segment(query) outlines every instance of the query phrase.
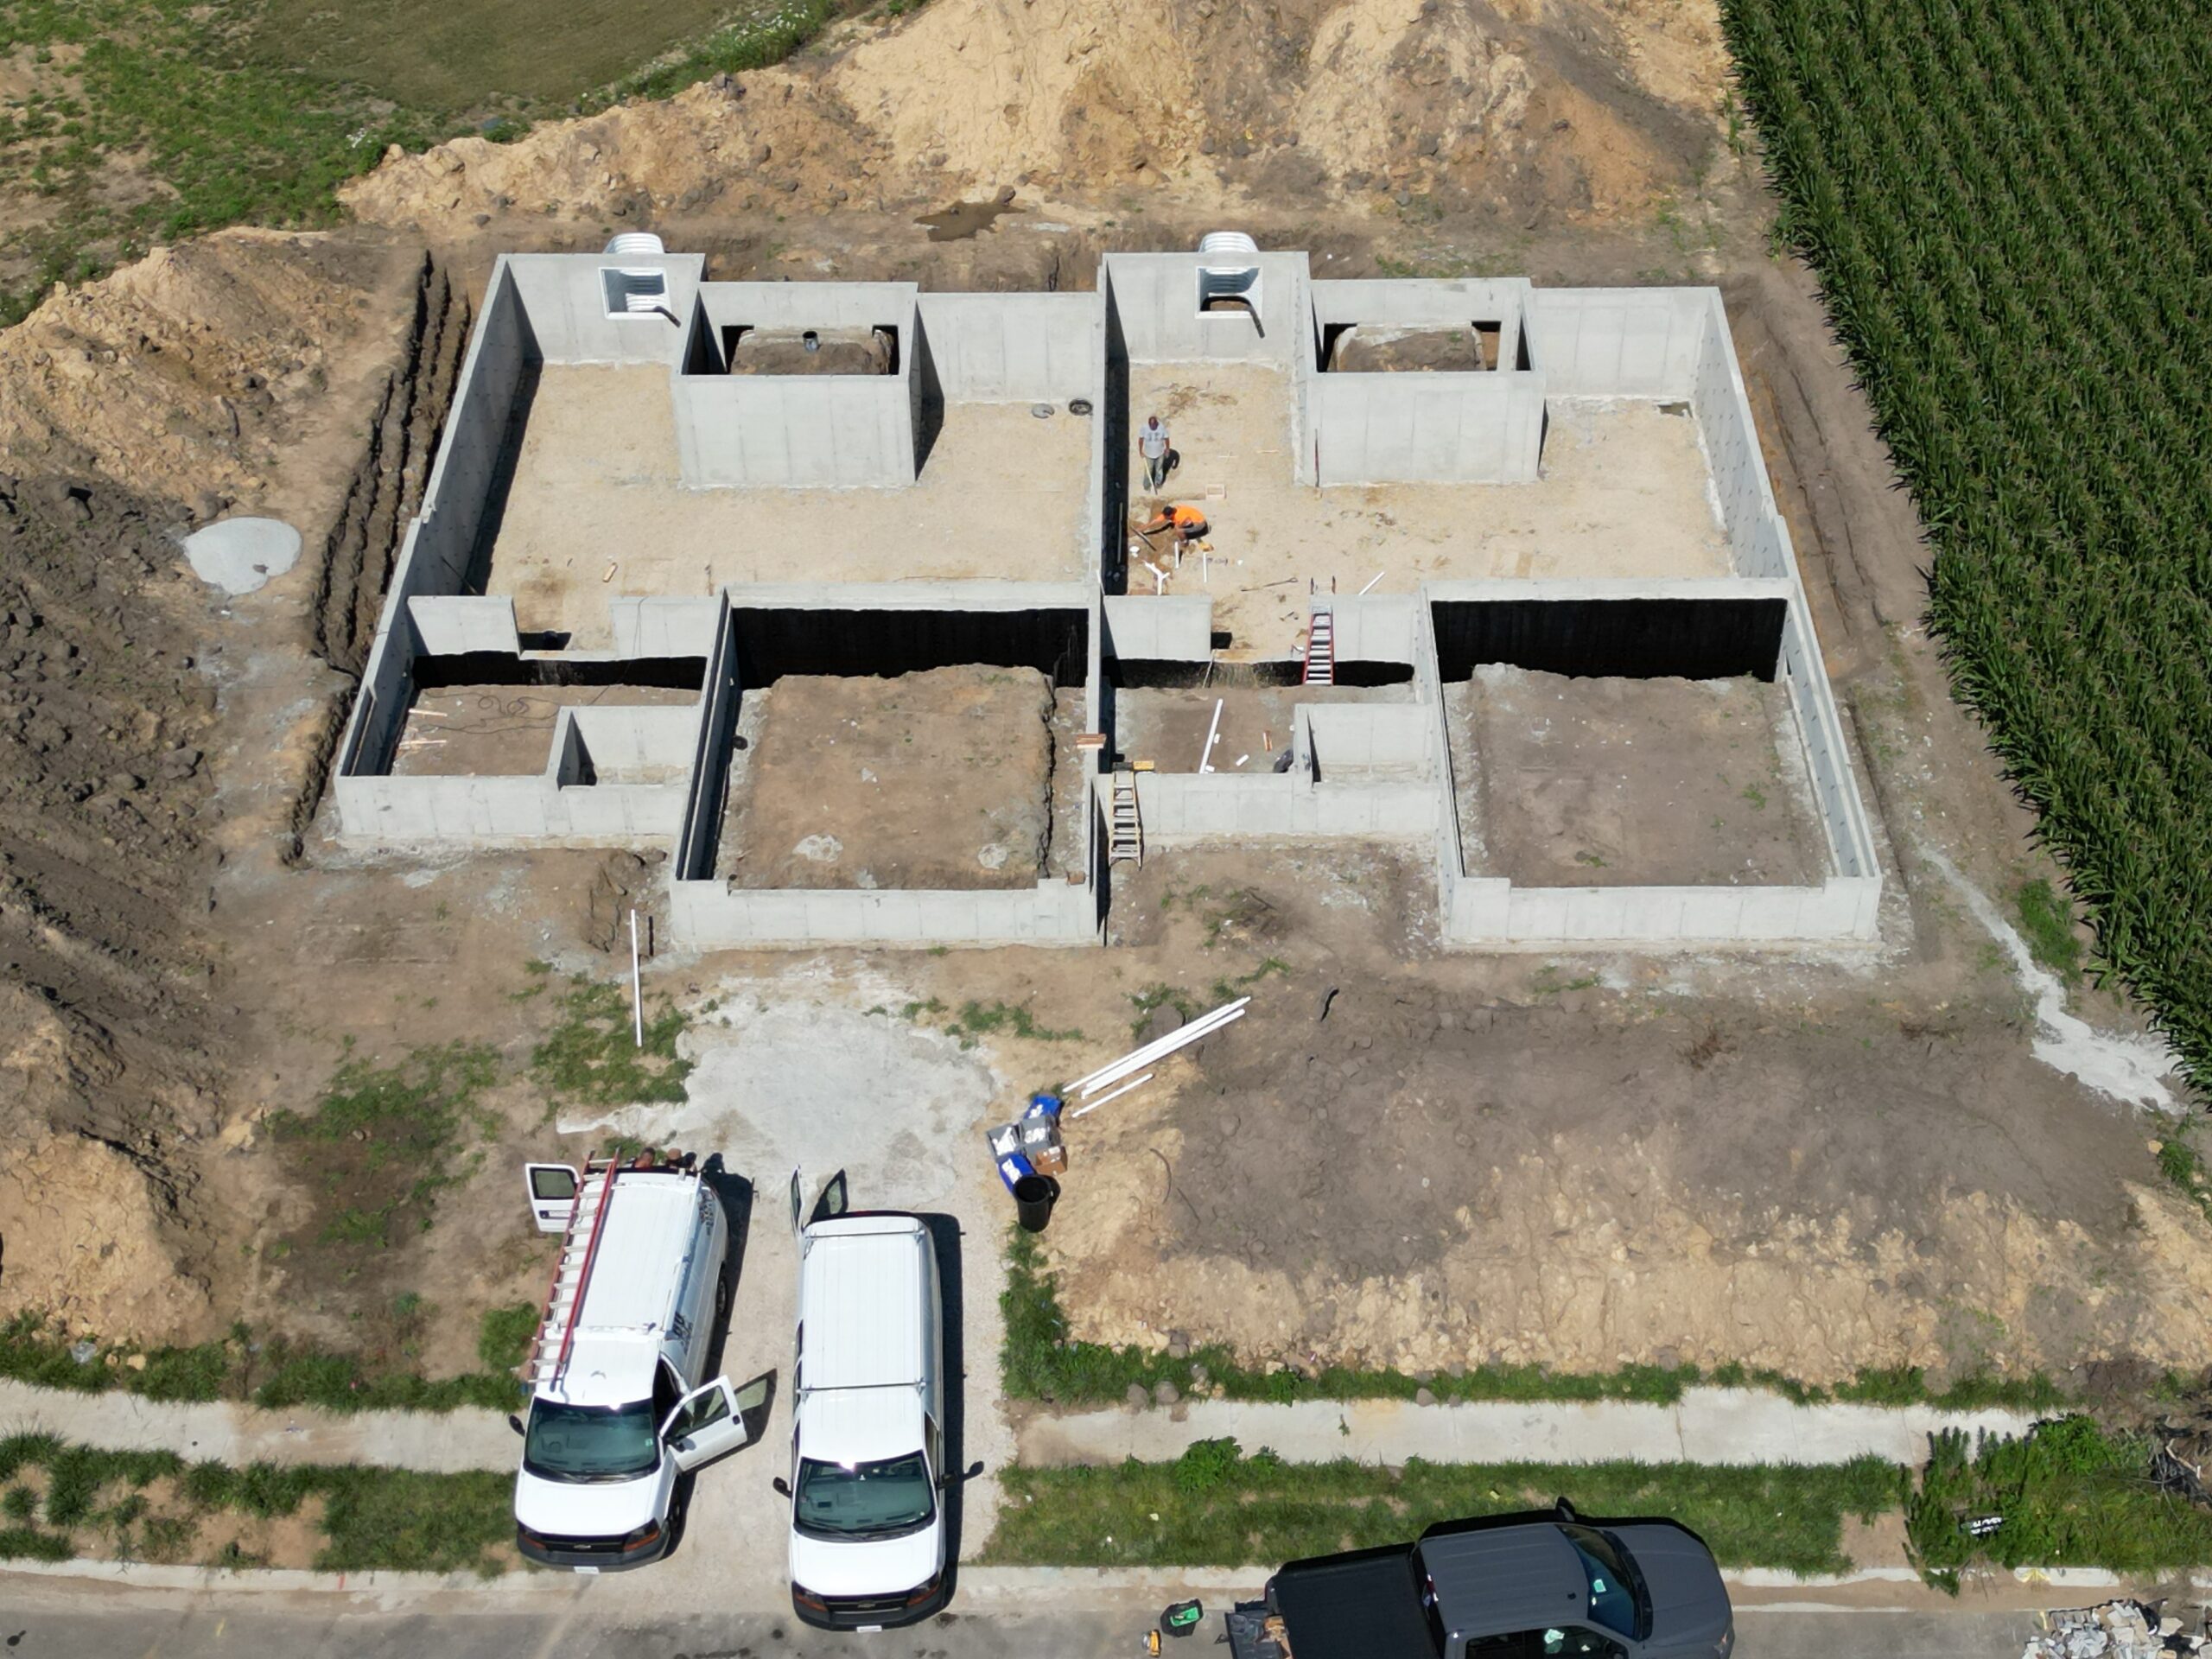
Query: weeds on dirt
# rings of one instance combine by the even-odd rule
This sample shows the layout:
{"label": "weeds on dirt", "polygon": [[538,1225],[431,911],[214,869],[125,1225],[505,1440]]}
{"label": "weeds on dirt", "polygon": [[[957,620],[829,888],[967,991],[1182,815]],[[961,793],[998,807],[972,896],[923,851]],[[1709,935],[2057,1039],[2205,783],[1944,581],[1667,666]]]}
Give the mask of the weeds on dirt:
{"label": "weeds on dirt", "polygon": [[1910,1559],[1929,1582],[1955,1595],[1961,1570],[1983,1562],[2004,1568],[2049,1566],[2095,1566],[2122,1573],[2145,1575],[2212,1561],[2212,1516],[2158,1487],[2150,1479],[2152,1447],[2144,1437],[2107,1430],[2088,1417],[2074,1415],[2043,1425],[2025,1438],[1983,1438],[1970,1453],[1964,1433],[1949,1430],[1933,1438],[1929,1461],[1906,1508]]}
{"label": "weeds on dirt", "polygon": [[605,1108],[638,1103],[683,1102],[693,1062],[677,1055],[677,1040],[689,1025],[688,1014],[664,998],[647,1014],[642,1047],[637,1043],[632,1007],[622,988],[578,977],[561,999],[562,1020],[532,1052],[530,1073],[549,1096],[549,1114],[558,1102]]}
{"label": "weeds on dirt", "polygon": [[1269,1566],[1299,1557],[1407,1541],[1441,1520],[1535,1510],[1564,1495],[1586,1515],[1668,1514],[1699,1533],[1726,1567],[1774,1567],[1806,1574],[1848,1569],[1840,1541],[1844,1516],[1872,1519],[1899,1504],[1905,1471],[1875,1457],[1840,1465],[1726,1467],[1682,1464],[1452,1465],[1412,1460],[1398,1470],[1347,1460],[1291,1465],[1264,1449],[1246,1457],[1233,1440],[1196,1442],[1175,1462],[1049,1469],[1012,1466],[1001,1473],[1005,1501],[986,1559],[995,1562],[1096,1567]]}
{"label": "weeds on dirt", "polygon": [[1707,1372],[1696,1366],[1626,1365],[1605,1373],[1560,1373],[1539,1365],[1488,1364],[1419,1376],[1395,1370],[1337,1366],[1255,1368],[1242,1363],[1224,1344],[1196,1345],[1180,1360],[1131,1344],[1121,1347],[1073,1339],[1041,1246],[1033,1235],[1009,1229],[1006,1287],[1000,1299],[1006,1335],[1001,1352],[1002,1384],[1007,1395],[1068,1406],[1122,1402],[1133,1385],[1151,1392],[1164,1382],[1186,1395],[1202,1385],[1230,1400],[1281,1402],[1306,1400],[1414,1399],[1425,1390],[1436,1401],[1636,1401],[1673,1405],[1693,1385],[1760,1389],[1806,1405],[1837,1401],[1887,1406],[1928,1405],[1953,1409],[2054,1410],[2070,1399],[2049,1376],[1968,1376],[1935,1389],[1919,1367],[1868,1371],[1832,1389],[1807,1385],[1776,1373],[1732,1364]]}
{"label": "weeds on dirt", "polygon": [[[60,1560],[85,1552],[83,1533],[97,1531],[113,1558],[179,1560],[202,1519],[224,1512],[263,1520],[296,1514],[313,1499],[325,1543],[309,1565],[324,1571],[371,1570],[498,1573],[508,1563],[493,1553],[512,1540],[511,1477],[494,1471],[438,1474],[365,1466],[189,1464],[171,1452],[113,1452],[67,1443],[49,1434],[19,1434],[0,1440],[0,1481],[35,1467],[44,1476],[45,1497],[35,1517],[9,1514],[15,1524],[0,1532],[0,1555]],[[241,1557],[234,1547],[205,1565],[235,1565]]]}
{"label": "weeds on dirt", "polygon": [[2070,987],[2082,973],[2082,946],[2075,933],[2071,905],[2044,877],[2022,884],[2015,896],[2015,906],[2024,939],[2033,959]]}
{"label": "weeds on dirt", "polygon": [[538,1329],[541,1311],[534,1303],[520,1302],[486,1309],[480,1317],[477,1348],[478,1357],[488,1373],[512,1372],[521,1366],[529,1344]]}
{"label": "weeds on dirt", "polygon": [[2209,1219],[2212,1219],[2212,1175],[2208,1173],[2201,1155],[2183,1128],[2179,1128],[2158,1143],[2156,1158],[2162,1174],[2200,1207]]}
{"label": "weeds on dirt", "polygon": [[417,1049],[395,1065],[378,1067],[353,1058],[342,1063],[323,1099],[311,1115],[283,1109],[270,1115],[267,1124],[275,1139],[297,1147],[311,1181],[341,1202],[321,1231],[322,1243],[387,1248],[398,1242],[395,1226],[404,1218],[428,1230],[436,1192],[455,1178],[452,1160],[470,1134],[493,1127],[476,1097],[497,1079],[497,1058],[488,1046],[454,1043]]}
{"label": "weeds on dirt", "polygon": [[[442,1412],[467,1407],[507,1409],[520,1397],[518,1380],[496,1370],[434,1379],[382,1364],[378,1355],[341,1355],[279,1338],[258,1339],[241,1323],[224,1340],[179,1348],[105,1348],[89,1340],[72,1342],[64,1325],[28,1312],[0,1325],[0,1376],[36,1386],[74,1392],[124,1391],[157,1401],[238,1400],[270,1408],[309,1406],[341,1413],[371,1408]],[[480,1334],[479,1352],[484,1355],[494,1318],[507,1310],[487,1312]]]}

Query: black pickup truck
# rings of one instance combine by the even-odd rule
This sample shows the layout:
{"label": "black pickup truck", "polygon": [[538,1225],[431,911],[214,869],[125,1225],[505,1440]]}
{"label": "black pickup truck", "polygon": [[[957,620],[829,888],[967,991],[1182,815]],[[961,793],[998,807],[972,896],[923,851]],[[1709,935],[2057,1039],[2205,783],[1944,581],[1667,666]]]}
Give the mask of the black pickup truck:
{"label": "black pickup truck", "polygon": [[1733,1646],[1732,1610],[1713,1557],[1698,1536],[1670,1521],[1586,1523],[1563,1504],[1556,1511],[1443,1523],[1415,1542],[1289,1562],[1268,1581],[1263,1601],[1241,1605],[1226,1617],[1232,1659],[1728,1659]]}

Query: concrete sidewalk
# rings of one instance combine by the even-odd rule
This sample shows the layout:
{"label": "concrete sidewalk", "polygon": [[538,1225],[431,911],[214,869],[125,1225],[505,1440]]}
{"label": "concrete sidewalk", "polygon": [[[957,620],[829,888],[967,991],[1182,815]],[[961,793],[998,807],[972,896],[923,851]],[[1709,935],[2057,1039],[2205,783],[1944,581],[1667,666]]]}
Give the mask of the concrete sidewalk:
{"label": "concrete sidewalk", "polygon": [[1840,1463],[1866,1453],[1907,1465],[1925,1460],[1929,1433],[1946,1427],[2018,1436],[2038,1421],[2033,1414],[2004,1410],[1963,1412],[1832,1403],[1801,1406],[1764,1390],[1694,1388],[1675,1406],[1630,1402],[1441,1402],[1427,1406],[1397,1400],[1281,1404],[1201,1400],[1166,1408],[1110,1408],[1033,1417],[1021,1427],[1018,1443],[1022,1463],[1040,1467],[1172,1460],[1198,1440],[1233,1437],[1248,1454],[1265,1446],[1293,1463],[1350,1459],[1370,1463],[1531,1462],[1578,1464],[1617,1460],[1727,1465]]}
{"label": "concrete sidewalk", "polygon": [[188,1460],[215,1460],[236,1465],[260,1462],[281,1465],[332,1464],[378,1465],[430,1472],[512,1469],[517,1462],[518,1442],[501,1414],[471,1408],[441,1414],[379,1411],[341,1414],[310,1408],[270,1410],[233,1402],[157,1402],[119,1389],[92,1395],[41,1389],[13,1380],[0,1380],[0,1434],[41,1432],[110,1450],[168,1450]]}

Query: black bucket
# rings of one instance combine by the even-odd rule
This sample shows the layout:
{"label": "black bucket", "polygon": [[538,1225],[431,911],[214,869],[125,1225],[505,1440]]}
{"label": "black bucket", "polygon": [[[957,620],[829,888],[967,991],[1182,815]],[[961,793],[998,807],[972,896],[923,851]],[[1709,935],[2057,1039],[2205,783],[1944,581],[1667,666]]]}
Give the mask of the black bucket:
{"label": "black bucket", "polygon": [[1059,1194],[1058,1183],[1051,1177],[1032,1174],[1019,1178],[1014,1184],[1013,1195],[1017,1206],[1018,1220],[1022,1229],[1032,1233],[1041,1232],[1048,1224],[1053,1205]]}

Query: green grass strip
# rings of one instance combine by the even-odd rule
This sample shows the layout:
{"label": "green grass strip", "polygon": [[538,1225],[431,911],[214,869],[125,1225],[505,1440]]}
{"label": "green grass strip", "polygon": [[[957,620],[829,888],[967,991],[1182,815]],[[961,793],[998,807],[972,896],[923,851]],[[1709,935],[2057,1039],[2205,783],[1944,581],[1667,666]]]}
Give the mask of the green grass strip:
{"label": "green grass strip", "polygon": [[1564,1496],[1585,1514],[1605,1518],[1669,1516],[1700,1534],[1724,1567],[1767,1567],[1808,1575],[1850,1569],[1840,1540],[1846,1516],[1871,1520],[1901,1505],[1908,1486],[1907,1471],[1873,1457],[1840,1465],[1721,1467],[1688,1464],[1448,1465],[1413,1461],[1395,1469],[1345,1460],[1318,1465],[1286,1463],[1263,1450],[1248,1457],[1226,1440],[1199,1442],[1174,1462],[1051,1470],[1014,1465],[1002,1473],[1004,1503],[987,1559],[1009,1564],[1106,1567],[1273,1567],[1300,1557],[1410,1540],[1437,1522],[1541,1508]]}
{"label": "green grass strip", "polygon": [[1439,1401],[1635,1401],[1672,1405],[1695,1385],[1764,1389],[1806,1405],[1837,1400],[1886,1406],[1929,1405],[1954,1409],[2056,1410],[2069,1402],[2065,1391],[2041,1373],[2020,1378],[1970,1376],[1936,1389],[1917,1367],[1869,1370],[1829,1389],[1734,1363],[1708,1371],[1695,1366],[1629,1365],[1605,1373],[1562,1373],[1541,1365],[1483,1364],[1456,1376],[1440,1371],[1424,1381],[1399,1370],[1330,1366],[1315,1371],[1248,1367],[1222,1344],[1198,1345],[1182,1360],[1132,1344],[1118,1347],[1071,1338],[1055,1281],[1035,1236],[1009,1228],[1007,1285],[1001,1296],[1006,1332],[1001,1355],[1003,1388],[1009,1397],[1067,1406],[1120,1403],[1132,1384],[1151,1390],[1163,1381],[1189,1393],[1198,1370],[1227,1399],[1265,1402],[1392,1398],[1411,1401],[1424,1386]]}

